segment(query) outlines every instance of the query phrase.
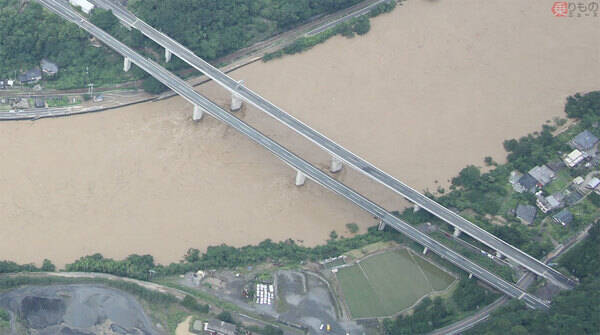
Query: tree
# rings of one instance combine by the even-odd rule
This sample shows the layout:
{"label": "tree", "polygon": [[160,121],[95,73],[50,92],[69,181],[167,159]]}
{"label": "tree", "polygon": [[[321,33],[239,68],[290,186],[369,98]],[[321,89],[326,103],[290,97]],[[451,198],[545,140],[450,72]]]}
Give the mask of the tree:
{"label": "tree", "polygon": [[356,23],[354,24],[353,29],[358,35],[363,35],[367,33],[370,29],[370,24],[369,19],[365,16],[361,16],[361,17],[357,19]]}
{"label": "tree", "polygon": [[54,272],[56,268],[54,264],[49,260],[48,259],[44,259],[41,269],[42,271],[47,272]]}
{"label": "tree", "polygon": [[153,94],[159,94],[167,90],[167,87],[153,77],[148,77],[148,78],[144,80],[142,84],[142,88],[147,92]]}
{"label": "tree", "polygon": [[108,32],[112,32],[114,30],[115,26],[119,24],[118,18],[113,14],[111,10],[105,10],[101,8],[96,7],[92,11],[90,15],[90,21],[101,29]]}
{"label": "tree", "polygon": [[234,322],[233,318],[230,312],[226,311],[223,311],[217,315],[217,319],[218,319],[225,322],[232,323]]}

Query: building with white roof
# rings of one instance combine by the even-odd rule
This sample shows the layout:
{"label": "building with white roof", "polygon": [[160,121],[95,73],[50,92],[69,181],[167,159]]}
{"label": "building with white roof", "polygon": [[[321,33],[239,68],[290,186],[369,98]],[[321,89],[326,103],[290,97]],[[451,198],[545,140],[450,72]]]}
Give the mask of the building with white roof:
{"label": "building with white roof", "polygon": [[74,6],[80,7],[83,12],[87,14],[89,14],[94,7],[94,5],[88,1],[86,0],[69,0],[70,4]]}

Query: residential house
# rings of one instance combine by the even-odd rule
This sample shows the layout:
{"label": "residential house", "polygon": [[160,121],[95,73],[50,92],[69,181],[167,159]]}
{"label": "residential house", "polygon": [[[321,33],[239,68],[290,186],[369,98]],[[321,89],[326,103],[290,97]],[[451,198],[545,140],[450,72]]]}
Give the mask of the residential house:
{"label": "residential house", "polygon": [[542,187],[546,185],[552,181],[555,177],[555,173],[549,168],[545,165],[541,165],[543,166],[537,166],[531,169],[528,173],[535,179],[536,179],[540,187]]}
{"label": "residential house", "polygon": [[553,217],[554,221],[561,224],[565,226],[573,222],[574,218],[572,214],[569,210],[565,208],[561,211],[555,215]]}
{"label": "residential house", "polygon": [[580,133],[571,140],[571,145],[577,149],[581,151],[589,151],[598,143],[599,139],[588,130],[584,130],[584,131]]}
{"label": "residential house", "polygon": [[579,177],[574,178],[572,182],[576,185],[580,185],[584,182],[584,178],[581,176],[577,176]]}
{"label": "residential house", "polygon": [[560,193],[555,193],[555,194],[545,197],[542,196],[538,194],[536,200],[536,204],[544,214],[550,211],[558,208],[562,206],[562,201],[565,197]]}
{"label": "residential house", "polygon": [[41,67],[43,73],[49,76],[51,76],[55,75],[58,71],[58,66],[54,63],[46,59],[42,59],[41,64],[40,63]]}
{"label": "residential house", "polygon": [[524,190],[528,192],[534,193],[536,189],[538,183],[537,180],[527,173],[526,173],[519,179],[518,184],[520,184],[523,189]]}
{"label": "residential house", "polygon": [[537,211],[536,207],[529,205],[523,205],[519,204],[516,209],[516,217],[520,219],[523,224],[529,225],[534,222],[537,212]]}
{"label": "residential house", "polygon": [[575,149],[564,158],[564,160],[565,164],[569,167],[574,167],[578,164],[585,159],[586,155],[577,149]]}
{"label": "residential house", "polygon": [[197,331],[200,330],[204,330],[205,334],[214,335],[235,335],[236,331],[236,325],[232,324],[219,320],[214,319],[202,324],[200,321],[195,321],[193,325],[193,329]]}
{"label": "residential house", "polygon": [[37,82],[42,79],[42,74],[40,69],[38,68],[34,68],[29,70],[23,74],[19,75],[19,81],[24,84],[34,83]]}

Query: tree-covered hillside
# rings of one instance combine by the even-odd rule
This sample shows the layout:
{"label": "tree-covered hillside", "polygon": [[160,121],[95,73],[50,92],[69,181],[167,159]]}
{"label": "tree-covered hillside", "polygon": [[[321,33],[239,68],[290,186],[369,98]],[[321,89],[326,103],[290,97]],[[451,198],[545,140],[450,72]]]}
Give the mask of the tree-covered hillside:
{"label": "tree-covered hillside", "polygon": [[[362,0],[147,0],[143,1],[130,1],[130,9],[150,24],[174,38],[202,57],[210,61],[305,22],[316,15],[328,13],[354,5]],[[41,59],[46,58],[57,64],[61,70],[44,86],[62,89],[84,87],[92,81],[96,86],[148,77],[134,66],[129,73],[122,72],[122,58],[107,47],[92,43],[87,33],[47,10],[35,1],[11,0],[0,0],[0,78],[13,78],[20,73],[40,64]],[[135,30],[126,30],[111,13],[97,8],[92,11],[90,18],[92,22],[135,49],[162,63],[162,49]],[[166,67],[171,70],[183,69],[188,66],[176,58]]]}
{"label": "tree-covered hillside", "polygon": [[315,15],[333,12],[354,5],[362,0],[172,0],[168,1],[160,0],[145,0],[132,2],[129,7],[139,16],[153,26],[171,36],[188,47],[200,56],[209,60],[226,54],[247,46],[251,43],[288,29],[304,22]]}

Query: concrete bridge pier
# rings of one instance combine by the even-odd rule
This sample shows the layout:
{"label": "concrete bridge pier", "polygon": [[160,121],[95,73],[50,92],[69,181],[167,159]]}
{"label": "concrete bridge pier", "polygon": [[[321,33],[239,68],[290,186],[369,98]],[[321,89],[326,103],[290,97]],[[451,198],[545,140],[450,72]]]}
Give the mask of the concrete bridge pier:
{"label": "concrete bridge pier", "polygon": [[458,237],[460,236],[462,232],[459,228],[455,227],[454,226],[454,231],[453,235],[454,237]]}
{"label": "concrete bridge pier", "polygon": [[170,62],[172,55],[171,51],[165,48],[165,60],[167,63]]}
{"label": "concrete bridge pier", "polygon": [[336,173],[342,170],[343,166],[343,164],[342,160],[335,156],[332,156],[331,161],[330,168],[330,172],[332,173]]}
{"label": "concrete bridge pier", "polygon": [[428,247],[425,247],[423,250],[423,254],[425,255],[427,253],[428,249]]}
{"label": "concrete bridge pier", "polygon": [[468,278],[471,279],[473,275],[471,274],[473,273],[470,273]]}
{"label": "concrete bridge pier", "polygon": [[416,204],[414,204],[413,207],[413,212],[417,212],[422,208]]}
{"label": "concrete bridge pier", "polygon": [[306,180],[306,175],[302,173],[302,172],[298,170],[297,173],[295,183],[296,186],[300,186],[304,185],[304,184]]}
{"label": "concrete bridge pier", "polygon": [[378,231],[382,231],[384,230],[386,225],[384,221],[382,220],[381,220],[378,225]]}
{"label": "concrete bridge pier", "polygon": [[194,106],[193,115],[192,117],[193,121],[197,121],[201,120],[204,114],[204,110],[201,106],[195,105]]}
{"label": "concrete bridge pier", "polygon": [[127,72],[130,70],[131,66],[131,59],[130,59],[127,57],[125,57],[124,60],[124,65],[123,69],[126,73]]}
{"label": "concrete bridge pier", "polygon": [[[231,107],[230,107],[232,112],[235,112],[240,110],[242,106],[243,100],[242,102],[241,96],[235,93],[232,93],[231,102]],[[236,90],[241,86],[243,86],[244,82],[245,81],[241,80],[239,82],[238,80],[238,85],[236,86]]]}

